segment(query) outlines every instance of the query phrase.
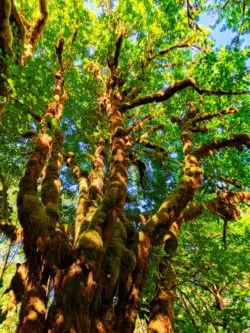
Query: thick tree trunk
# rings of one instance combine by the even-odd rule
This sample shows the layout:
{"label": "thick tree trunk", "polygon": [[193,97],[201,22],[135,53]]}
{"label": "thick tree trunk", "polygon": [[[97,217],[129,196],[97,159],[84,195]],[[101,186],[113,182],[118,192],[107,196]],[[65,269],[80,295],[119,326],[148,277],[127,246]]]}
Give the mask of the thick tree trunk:
{"label": "thick tree trunk", "polygon": [[[56,230],[56,225],[59,220],[59,203],[60,187],[59,172],[62,161],[62,154],[63,136],[59,127],[59,121],[62,115],[65,98],[63,87],[64,83],[63,76],[63,71],[55,74],[56,82],[53,91],[54,101],[47,106],[42,121],[42,127],[36,139],[36,143],[26,168],[25,174],[20,182],[17,201],[18,207],[18,216],[24,232],[24,249],[27,260],[29,285],[31,286],[26,289],[23,296],[17,333],[38,332],[44,332],[46,323],[45,322],[47,295],[47,285],[50,272],[53,266],[63,268],[71,264],[72,260],[72,250],[66,236],[61,232]],[[44,168],[45,174],[42,182],[41,201],[37,193],[38,180]],[[54,133],[53,139],[46,133],[49,125],[52,129]],[[49,151],[50,156],[46,166]]]}
{"label": "thick tree trunk", "polygon": [[174,332],[174,309],[173,309],[175,293],[176,281],[176,275],[174,270],[171,264],[171,261],[166,258],[162,260],[159,266],[158,279],[158,285],[156,294],[152,302],[150,309],[150,315],[148,327],[148,333],[170,333]]}

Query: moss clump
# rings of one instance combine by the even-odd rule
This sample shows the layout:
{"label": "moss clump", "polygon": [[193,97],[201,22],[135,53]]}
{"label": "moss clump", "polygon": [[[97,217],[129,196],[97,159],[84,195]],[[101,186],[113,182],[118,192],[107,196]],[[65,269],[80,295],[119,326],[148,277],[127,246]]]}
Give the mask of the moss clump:
{"label": "moss clump", "polygon": [[103,242],[101,237],[97,231],[95,230],[86,230],[88,231],[84,231],[80,236],[76,245],[78,249],[99,249],[103,248]]}
{"label": "moss clump", "polygon": [[49,217],[51,222],[55,222],[54,223],[55,226],[56,224],[59,220],[59,215],[56,204],[55,206],[53,206],[51,205],[46,207],[46,212],[48,216]]}
{"label": "moss clump", "polygon": [[21,204],[19,207],[18,214],[20,222],[26,232],[30,233],[34,232],[36,235],[41,233],[49,226],[49,222],[47,216],[46,211],[43,205],[40,201],[37,194],[36,193],[34,194],[24,194],[22,199]]}
{"label": "moss clump", "polygon": [[107,213],[105,207],[103,207],[103,205],[104,203],[102,202],[101,206],[96,210],[93,216],[91,223],[91,229],[97,229],[101,227],[104,224],[107,217]]}

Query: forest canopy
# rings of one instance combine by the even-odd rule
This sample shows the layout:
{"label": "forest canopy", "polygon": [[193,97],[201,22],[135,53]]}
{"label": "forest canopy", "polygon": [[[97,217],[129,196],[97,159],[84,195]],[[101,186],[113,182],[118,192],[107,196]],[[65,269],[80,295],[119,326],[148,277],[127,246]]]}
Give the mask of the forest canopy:
{"label": "forest canopy", "polygon": [[185,0],[97,0],[93,1],[71,0],[1,0],[0,5],[0,284],[1,291],[0,332],[35,333],[92,333],[249,332],[249,308],[250,165],[249,69],[250,63],[250,8],[247,0]]}

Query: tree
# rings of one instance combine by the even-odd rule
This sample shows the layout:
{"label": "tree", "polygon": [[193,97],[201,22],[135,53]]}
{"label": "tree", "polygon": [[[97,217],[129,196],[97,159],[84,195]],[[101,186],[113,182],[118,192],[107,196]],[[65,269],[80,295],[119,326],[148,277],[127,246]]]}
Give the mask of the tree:
{"label": "tree", "polygon": [[[239,205],[250,200],[248,153],[250,145],[248,110],[249,100],[247,62],[249,54],[241,38],[248,33],[249,10],[244,3],[228,1],[221,7],[220,3],[161,1],[96,1],[96,13],[88,9],[82,1],[37,1],[24,2],[6,0],[1,2],[0,26],[2,118],[1,157],[1,181],[2,185],[1,232],[14,242],[22,240],[25,262],[16,265],[16,272],[7,291],[12,296],[9,308],[21,301],[17,332],[134,332],[137,315],[142,307],[145,280],[152,270],[157,273],[157,282],[149,305],[148,332],[174,332],[174,302],[176,289],[194,328],[198,326],[190,308],[189,291],[179,290],[176,274],[182,274],[186,264],[191,273],[192,283],[212,293],[219,310],[224,309],[222,290],[228,281],[212,274],[205,282],[199,274],[199,264],[195,260],[190,263],[175,259],[181,226],[200,218],[204,226],[202,237],[209,235],[209,223],[218,217],[224,221],[223,243],[227,242],[227,229],[229,224],[240,217]],[[238,36],[230,46],[218,48],[211,40],[209,29],[202,27],[198,20],[200,15],[213,11],[224,24],[234,30]],[[17,212],[20,225],[13,223],[8,215],[8,191],[18,185]],[[190,254],[196,240],[190,238],[189,248],[180,250],[178,259]],[[240,266],[242,282],[246,278],[245,266]],[[155,264],[154,253],[159,254],[160,260]],[[213,324],[215,331],[223,324]],[[237,14],[235,21],[230,16]]]}

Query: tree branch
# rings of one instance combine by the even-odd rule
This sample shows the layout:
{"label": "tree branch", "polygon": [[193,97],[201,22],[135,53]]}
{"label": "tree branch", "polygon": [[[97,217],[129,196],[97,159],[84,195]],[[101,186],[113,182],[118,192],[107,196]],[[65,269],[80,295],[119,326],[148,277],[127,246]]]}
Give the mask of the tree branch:
{"label": "tree branch", "polygon": [[23,239],[23,230],[22,228],[18,228],[15,226],[9,223],[5,222],[5,220],[1,220],[3,221],[0,221],[0,233],[3,234],[13,242],[21,242]]}
{"label": "tree branch", "polygon": [[247,91],[243,91],[235,92],[231,91],[215,90],[209,90],[201,88],[197,85],[194,79],[189,77],[182,80],[177,81],[166,89],[157,92],[150,95],[136,98],[128,102],[122,103],[121,106],[122,110],[125,111],[132,108],[143,105],[148,104],[155,102],[162,102],[167,100],[173,96],[176,93],[188,87],[193,87],[200,95],[204,94],[209,95],[215,95],[219,96],[230,95],[239,95],[248,93]]}
{"label": "tree branch", "polygon": [[33,111],[29,109],[27,109],[27,111],[36,121],[41,122],[41,120],[44,118],[36,112]]}
{"label": "tree branch", "polygon": [[190,204],[184,209],[182,217],[183,218],[185,222],[187,222],[194,219],[200,215],[201,215],[204,210],[208,210],[212,212],[214,214],[221,214],[222,207],[225,212],[226,205],[230,208],[236,207],[232,204],[235,204],[241,202],[250,201],[250,192],[227,192],[219,195],[218,198],[213,199],[205,202],[199,203],[195,203],[195,202]]}
{"label": "tree branch", "polygon": [[58,62],[60,66],[61,71],[65,70],[64,69],[64,66],[62,58],[62,56],[64,49],[64,38],[60,38],[57,45],[55,46],[56,50],[56,54],[58,59]]}
{"label": "tree branch", "polygon": [[153,149],[155,149],[167,155],[169,154],[169,150],[168,152],[167,149],[163,146],[159,144],[151,142],[143,138],[139,138],[136,142],[143,145],[148,148]]}
{"label": "tree branch", "polygon": [[118,37],[116,41],[116,46],[114,58],[113,63],[114,68],[116,69],[118,65],[119,58],[121,50],[121,48],[123,40],[123,34],[121,33]]}
{"label": "tree branch", "polygon": [[194,155],[200,158],[206,157],[210,154],[212,154],[214,150],[216,150],[227,147],[235,147],[240,150],[242,150],[242,146],[245,145],[249,148],[250,148],[250,136],[246,134],[236,134],[231,138],[227,138],[219,140],[213,141],[209,143],[203,145],[195,151],[194,150]]}
{"label": "tree branch", "polygon": [[161,56],[165,55],[171,51],[175,49],[184,48],[195,47],[199,49],[201,49],[196,45],[192,44],[186,40],[182,42],[169,47],[159,51],[159,52],[153,55],[149,56],[149,61],[151,61]]}
{"label": "tree branch", "polygon": [[40,17],[38,19],[35,25],[32,30],[30,38],[30,44],[32,45],[32,49],[34,50],[37,42],[41,35],[44,29],[48,16],[47,4],[47,0],[39,0]]}
{"label": "tree branch", "polygon": [[190,66],[201,63],[198,61],[188,61],[190,62],[186,61],[188,62],[178,62],[165,64],[164,67],[168,67],[172,68],[170,67],[186,66]]}
{"label": "tree branch", "polygon": [[224,110],[211,114],[207,113],[203,114],[199,114],[192,120],[192,124],[203,121],[212,119],[213,118],[218,116],[219,117],[229,114],[233,114],[239,111],[239,108],[231,107],[229,107]]}

